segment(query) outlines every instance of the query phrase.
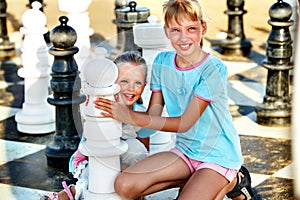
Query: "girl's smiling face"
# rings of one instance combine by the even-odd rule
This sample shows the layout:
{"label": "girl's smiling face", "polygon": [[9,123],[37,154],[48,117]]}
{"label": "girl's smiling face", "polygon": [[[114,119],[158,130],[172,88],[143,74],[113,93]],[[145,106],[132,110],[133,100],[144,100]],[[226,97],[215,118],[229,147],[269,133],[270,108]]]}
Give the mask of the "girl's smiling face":
{"label": "girl's smiling face", "polygon": [[141,96],[143,91],[146,84],[146,69],[139,64],[135,63],[125,62],[124,62],[116,64],[118,65],[119,75],[117,80],[116,83],[120,85],[121,89],[117,96],[117,100],[122,102],[127,105],[127,106],[132,107],[135,101],[136,102]]}
{"label": "girl's smiling face", "polygon": [[166,34],[167,36],[170,40],[172,45],[179,55],[183,57],[188,56],[193,56],[194,52],[198,53],[200,49],[201,43],[202,38],[206,31],[206,23],[201,21],[194,21],[190,20],[187,16],[181,16],[180,21],[176,21],[174,17],[170,20],[170,22],[167,27],[165,27]]}

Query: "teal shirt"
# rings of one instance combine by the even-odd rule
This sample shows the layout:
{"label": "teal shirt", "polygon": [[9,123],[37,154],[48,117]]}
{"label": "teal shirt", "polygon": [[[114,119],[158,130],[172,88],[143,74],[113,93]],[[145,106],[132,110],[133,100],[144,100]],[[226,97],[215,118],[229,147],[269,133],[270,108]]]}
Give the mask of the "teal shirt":
{"label": "teal shirt", "polygon": [[227,68],[221,60],[209,54],[206,58],[195,66],[183,69],[177,67],[175,63],[176,52],[171,51],[158,54],[153,63],[150,87],[153,92],[160,92],[162,93],[167,111],[170,117],[181,116],[193,97],[197,97],[210,103],[201,116],[191,128],[187,132],[181,133],[177,133],[176,138],[176,147],[188,157],[192,159],[204,162],[212,162],[227,168],[239,170],[243,162],[239,137],[237,132],[233,124],[231,114],[229,110],[227,92]]}

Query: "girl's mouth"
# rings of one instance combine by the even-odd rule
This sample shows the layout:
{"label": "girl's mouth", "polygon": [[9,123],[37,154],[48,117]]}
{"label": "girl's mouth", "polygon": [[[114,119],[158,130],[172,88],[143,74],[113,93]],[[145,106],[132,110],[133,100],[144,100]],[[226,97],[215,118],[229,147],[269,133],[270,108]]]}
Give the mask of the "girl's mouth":
{"label": "girl's mouth", "polygon": [[188,50],[191,45],[192,44],[182,44],[178,46],[183,50]]}
{"label": "girl's mouth", "polygon": [[125,98],[130,101],[134,99],[135,95],[129,94],[124,94]]}

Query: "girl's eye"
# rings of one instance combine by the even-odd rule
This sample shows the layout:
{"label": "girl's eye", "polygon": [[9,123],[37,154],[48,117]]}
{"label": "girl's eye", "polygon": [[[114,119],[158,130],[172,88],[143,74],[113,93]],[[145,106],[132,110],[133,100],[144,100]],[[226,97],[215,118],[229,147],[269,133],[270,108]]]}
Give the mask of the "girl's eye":
{"label": "girl's eye", "polygon": [[172,34],[173,33],[178,32],[180,31],[177,29],[171,29]]}
{"label": "girl's eye", "polygon": [[138,81],[136,82],[135,83],[136,88],[137,87],[141,87],[142,85],[142,83]]}
{"label": "girl's eye", "polygon": [[128,81],[126,80],[121,80],[120,82],[124,84],[128,84]]}
{"label": "girl's eye", "polygon": [[195,27],[190,27],[188,30],[192,32],[196,31],[198,29]]}

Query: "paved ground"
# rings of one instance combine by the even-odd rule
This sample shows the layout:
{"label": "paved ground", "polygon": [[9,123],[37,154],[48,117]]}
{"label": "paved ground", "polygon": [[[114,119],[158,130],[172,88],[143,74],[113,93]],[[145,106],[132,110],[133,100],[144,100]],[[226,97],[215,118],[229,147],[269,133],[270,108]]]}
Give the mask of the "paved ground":
{"label": "paved ground", "polygon": [[[265,42],[268,36],[269,27],[267,23],[269,6],[274,2],[268,1],[259,1],[260,7],[256,1],[247,1],[245,7],[249,11],[245,18],[245,33],[247,38],[251,40],[253,47],[250,55],[233,61],[227,57],[219,54],[211,44],[216,40],[219,33],[227,29],[227,18],[223,13],[226,7],[217,0],[203,1],[206,15],[209,20],[209,30],[204,44],[207,51],[224,59],[229,69],[229,79],[228,90],[230,99],[229,103],[236,127],[240,135],[245,164],[251,173],[254,188],[258,199],[293,199],[293,180],[291,174],[291,139],[289,127],[279,128],[265,127],[256,123],[255,107],[262,102],[265,94],[265,87],[267,71],[260,64],[261,60],[265,58]],[[8,60],[1,61],[0,70],[0,187],[1,199],[11,200],[16,199],[37,199],[46,191],[56,191],[61,190],[61,181],[65,180],[69,183],[74,181],[69,174],[54,169],[47,166],[44,148],[52,139],[53,133],[42,135],[33,135],[17,132],[14,116],[22,107],[24,100],[24,82],[17,74],[17,70],[22,67],[19,50],[21,38],[18,29],[21,25],[20,17],[26,9],[25,4],[21,6],[19,0],[8,0],[8,11],[10,15],[8,24],[10,39],[16,41],[17,56]],[[94,0],[90,8],[91,26],[95,32],[94,38],[104,38],[113,48],[116,27],[112,22],[114,5],[113,0]],[[47,5],[45,11],[50,29],[57,25],[57,19],[62,12],[58,11],[57,2],[45,1]],[[153,13],[159,15],[162,1],[137,1],[139,5],[149,7]],[[173,199],[176,195],[176,189],[148,196],[148,199],[157,200]],[[151,145],[152,152],[159,151],[170,147],[172,142],[159,146]],[[112,13],[103,15],[104,10],[110,9]],[[103,40],[94,40],[92,44],[97,45]]]}

